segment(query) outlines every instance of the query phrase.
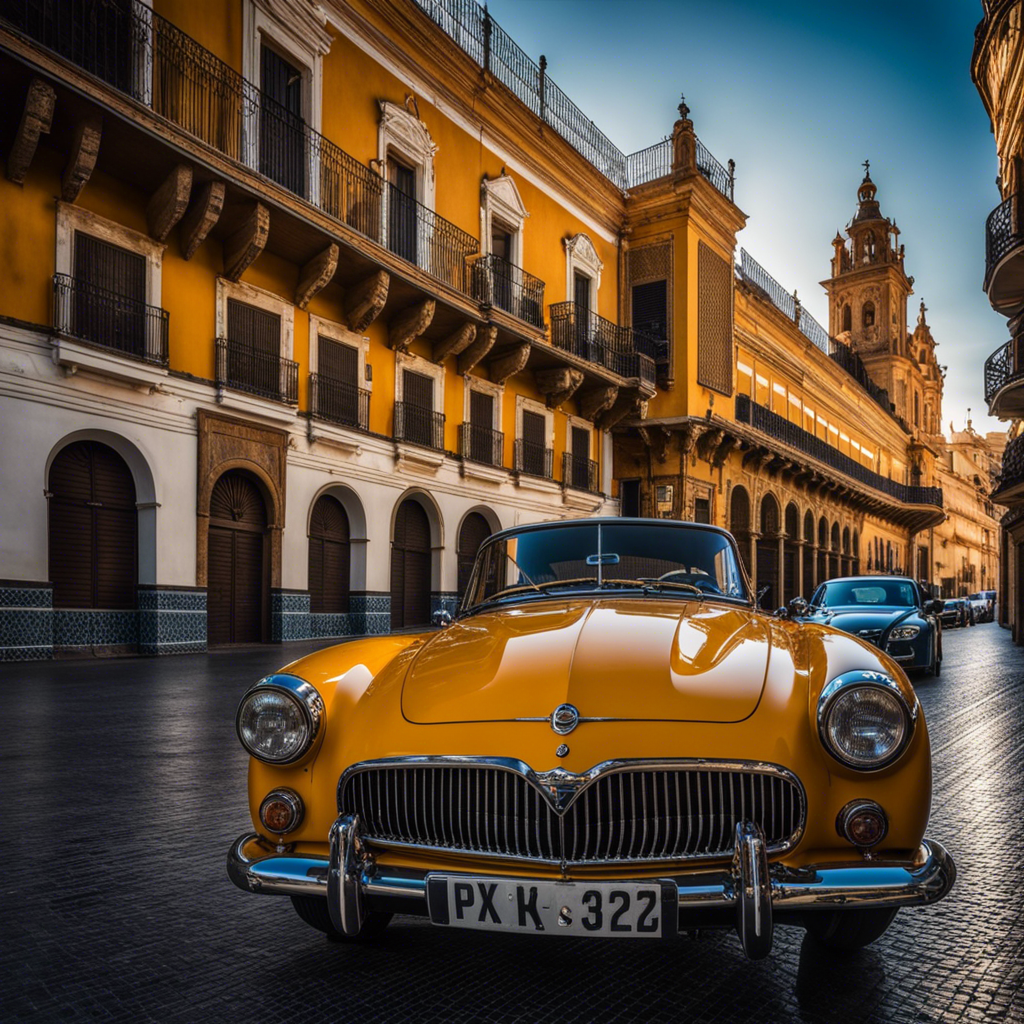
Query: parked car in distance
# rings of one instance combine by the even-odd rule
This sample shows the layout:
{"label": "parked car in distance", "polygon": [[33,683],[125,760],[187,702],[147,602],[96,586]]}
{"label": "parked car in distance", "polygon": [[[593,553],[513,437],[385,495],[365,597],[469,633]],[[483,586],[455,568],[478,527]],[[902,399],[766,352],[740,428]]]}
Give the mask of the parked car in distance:
{"label": "parked car in distance", "polygon": [[[994,621],[994,592],[979,592],[967,595],[967,598],[973,608],[975,623]],[[988,595],[992,593],[992,598]]]}
{"label": "parked car in distance", "polygon": [[965,598],[953,598],[945,601],[940,617],[943,627],[951,628],[971,625],[973,617],[969,601]]}
{"label": "parked car in distance", "polygon": [[595,519],[518,526],[483,542],[456,619],[437,631],[370,638],[320,650],[255,683],[242,698],[235,721],[239,739],[251,756],[248,779],[252,828],[231,844],[228,875],[243,891],[289,896],[303,921],[338,941],[373,939],[395,913],[423,915],[436,926],[551,936],[658,939],[692,927],[734,927],[749,958],[768,955],[775,925],[801,926],[826,947],[857,948],[881,936],[900,908],[943,899],[955,880],[955,865],[941,844],[925,836],[932,776],[927,729],[915,692],[894,659],[827,625],[758,612],[733,537],[717,527],[665,520]]}
{"label": "parked car in distance", "polygon": [[900,576],[868,575],[833,579],[822,583],[813,594],[806,618],[845,631],[883,650],[907,671],[920,670],[932,676],[941,672],[942,642],[939,615],[944,613],[943,602],[930,597],[916,580]]}

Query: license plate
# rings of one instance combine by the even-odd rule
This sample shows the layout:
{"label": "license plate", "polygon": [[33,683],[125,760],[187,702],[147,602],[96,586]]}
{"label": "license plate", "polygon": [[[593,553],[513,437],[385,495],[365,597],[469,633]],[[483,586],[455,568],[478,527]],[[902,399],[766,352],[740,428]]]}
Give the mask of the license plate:
{"label": "license plate", "polygon": [[499,879],[481,876],[432,874],[427,877],[428,909],[432,923],[443,926],[533,934],[551,934],[578,937],[633,938],[659,938],[676,932],[678,899],[676,885],[670,881],[654,880],[647,882],[572,882],[526,879]]}

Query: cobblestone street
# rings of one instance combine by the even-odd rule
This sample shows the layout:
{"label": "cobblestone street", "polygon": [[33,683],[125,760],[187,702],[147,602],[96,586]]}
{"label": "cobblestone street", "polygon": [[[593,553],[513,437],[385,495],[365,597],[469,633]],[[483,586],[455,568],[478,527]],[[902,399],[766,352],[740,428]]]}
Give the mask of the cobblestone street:
{"label": "cobblestone street", "polygon": [[223,862],[230,842],[250,826],[246,808],[246,757],[234,734],[234,707],[246,685],[285,660],[317,645],[252,649],[165,658],[0,665],[7,720],[0,769],[8,809],[3,813],[3,919],[0,943],[0,1017],[5,1021],[149,1021],[172,1024],[208,1021],[487,1021],[493,1023],[550,1021],[853,1022],[1024,1022],[1024,888],[1019,873],[1024,830],[1024,657],[996,623],[946,632],[943,675],[916,682],[932,736],[935,784],[929,833],[944,842],[957,862],[959,877],[949,898],[931,908],[903,910],[882,940],[855,955],[821,954],[799,928],[779,928],[771,957],[750,964],[732,933],[714,932],[663,943],[525,939],[437,930],[421,919],[398,918],[377,947],[332,945],[301,922],[286,899],[246,896],[229,883]]}

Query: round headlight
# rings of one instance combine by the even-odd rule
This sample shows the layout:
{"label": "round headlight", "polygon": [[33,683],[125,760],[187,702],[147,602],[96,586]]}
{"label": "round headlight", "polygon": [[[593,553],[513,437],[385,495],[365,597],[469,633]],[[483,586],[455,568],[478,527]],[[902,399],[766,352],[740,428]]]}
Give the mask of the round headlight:
{"label": "round headlight", "polygon": [[237,733],[242,744],[250,754],[260,760],[274,764],[288,764],[301,758],[311,747],[318,733],[323,713],[323,702],[316,690],[308,683],[294,677],[276,675],[262,680],[248,691],[240,703],[236,718]]}
{"label": "round headlight", "polygon": [[854,768],[869,770],[881,768],[895,760],[902,752],[911,736],[914,722],[914,713],[893,681],[881,673],[848,673],[831,682],[823,692],[819,701],[818,716],[819,732],[826,748],[836,759]]}

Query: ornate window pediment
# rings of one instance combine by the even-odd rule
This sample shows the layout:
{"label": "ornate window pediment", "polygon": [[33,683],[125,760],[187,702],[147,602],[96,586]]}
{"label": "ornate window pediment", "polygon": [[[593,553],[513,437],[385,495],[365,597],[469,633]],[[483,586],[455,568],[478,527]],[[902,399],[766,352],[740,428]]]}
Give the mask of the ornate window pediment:
{"label": "ornate window pediment", "polygon": [[434,157],[438,149],[429,132],[425,123],[403,106],[386,100],[380,100],[379,105],[381,115],[378,133],[378,157],[384,176],[388,177],[388,152],[393,152],[413,166],[417,173],[416,178],[417,200],[432,210],[434,206]]}
{"label": "ornate window pediment", "polygon": [[603,264],[590,237],[584,233],[579,233],[563,242],[566,252],[566,299],[572,301],[574,297],[574,273],[578,272],[590,278],[593,282],[592,298],[596,303],[596,295],[600,285],[600,280]]}

